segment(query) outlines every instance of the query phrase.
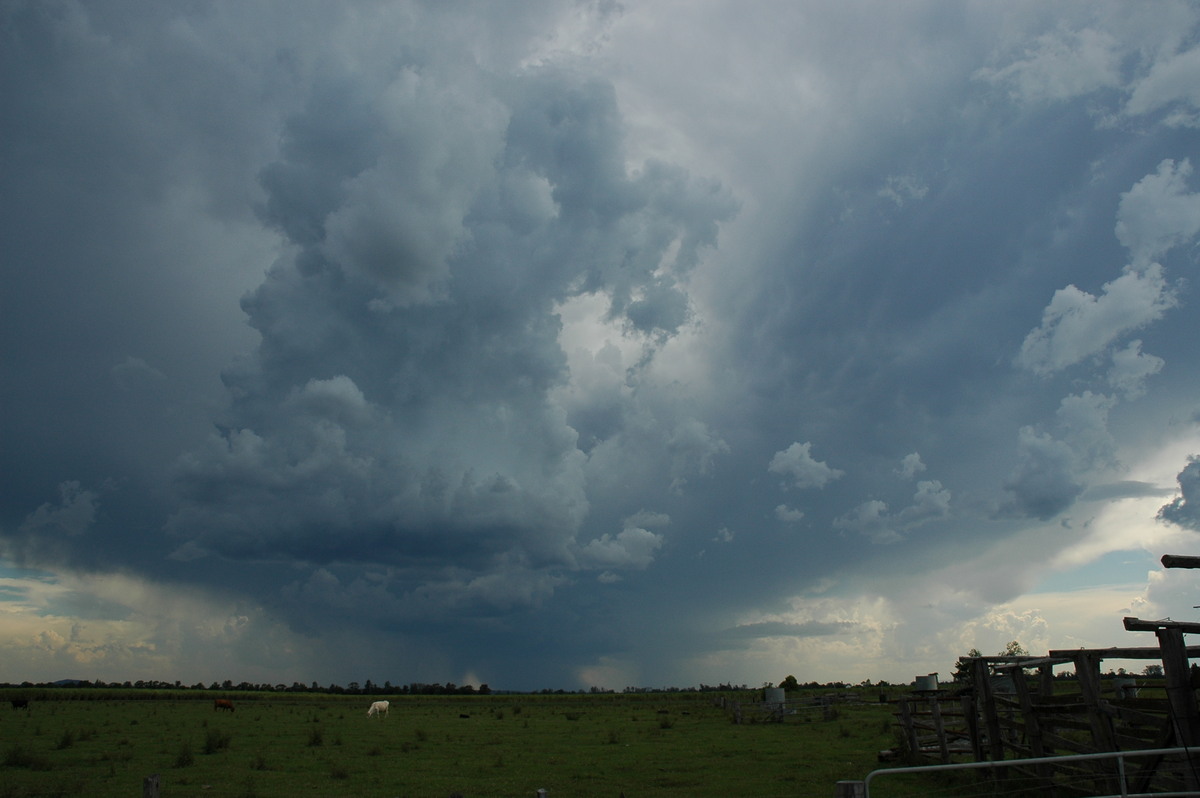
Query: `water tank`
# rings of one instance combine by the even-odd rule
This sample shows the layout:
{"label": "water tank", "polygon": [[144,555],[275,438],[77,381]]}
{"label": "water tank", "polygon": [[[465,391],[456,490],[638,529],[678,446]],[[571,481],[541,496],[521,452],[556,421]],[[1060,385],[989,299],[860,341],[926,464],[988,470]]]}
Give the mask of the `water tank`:
{"label": "water tank", "polygon": [[937,673],[932,673],[927,675],[915,677],[915,689],[918,691],[936,691],[938,688]]}
{"label": "water tank", "polygon": [[785,702],[786,698],[786,694],[784,688],[768,687],[765,690],[765,702],[770,703],[781,704]]}

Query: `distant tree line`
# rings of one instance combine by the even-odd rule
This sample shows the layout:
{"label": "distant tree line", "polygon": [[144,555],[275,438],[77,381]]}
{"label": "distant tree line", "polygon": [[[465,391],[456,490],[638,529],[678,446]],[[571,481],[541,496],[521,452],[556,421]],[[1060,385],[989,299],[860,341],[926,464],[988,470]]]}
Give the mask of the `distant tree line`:
{"label": "distant tree line", "polygon": [[[388,681],[378,684],[369,679],[361,683],[354,681],[344,686],[334,683],[322,685],[315,681],[308,685],[294,681],[291,685],[281,684],[222,681],[208,684],[201,682],[190,685],[177,681],[144,680],[113,682],[66,679],[50,682],[0,683],[0,688],[37,688],[41,689],[78,688],[239,692],[317,693],[356,695],[491,695],[495,692],[486,683],[479,686],[417,682],[395,685]],[[716,685],[703,684],[690,687],[646,687],[626,686],[621,693],[728,692],[750,690],[747,686],[723,683]],[[575,693],[614,694],[617,690],[596,687],[574,691],[548,688],[528,692],[529,694],[562,695]],[[523,691],[499,691],[508,694],[519,694]]]}
{"label": "distant tree line", "polygon": [[114,682],[79,680],[70,679],[47,682],[0,683],[0,687],[43,688],[86,688],[168,690],[312,693],[363,695],[489,695],[493,692],[486,683],[477,687],[470,685],[413,683],[394,686],[389,680],[380,685],[368,680],[363,683],[351,682],[345,687],[334,683],[324,686],[314,681],[308,685],[297,682],[290,684],[252,683],[244,681],[236,684],[229,680],[207,684],[201,682],[191,685],[186,685],[179,681],[170,682],[155,680],[145,680]]}

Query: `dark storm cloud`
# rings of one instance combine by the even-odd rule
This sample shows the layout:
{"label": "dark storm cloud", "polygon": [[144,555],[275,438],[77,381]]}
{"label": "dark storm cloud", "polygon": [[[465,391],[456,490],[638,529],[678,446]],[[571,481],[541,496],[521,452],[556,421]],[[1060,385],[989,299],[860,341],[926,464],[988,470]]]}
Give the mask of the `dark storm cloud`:
{"label": "dark storm cloud", "polygon": [[[227,431],[184,459],[177,476],[185,500],[168,525],[185,559],[207,552],[238,558],[418,565],[430,570],[392,579],[391,588],[404,593],[432,579],[425,596],[448,602],[461,590],[486,599],[488,574],[528,585],[517,569],[646,567],[661,543],[653,533],[631,527],[590,541],[576,539],[589,506],[576,432],[548,395],[567,381],[555,304],[582,293],[611,295],[610,316],[645,334],[672,335],[685,320],[686,295],[678,284],[734,209],[726,191],[665,164],[649,164],[631,176],[625,167],[620,120],[611,86],[570,72],[543,69],[502,81],[498,94],[464,98],[446,90],[437,71],[401,66],[374,96],[333,85],[316,87],[303,112],[288,122],[280,160],[263,169],[264,217],[297,246],[296,258],[280,261],[243,306],[262,341],[253,357],[225,374],[235,402],[222,422]],[[453,563],[453,579],[436,575]],[[521,598],[505,590],[503,604]]]}
{"label": "dark storm cloud", "polygon": [[[67,576],[142,580],[139,613],[169,607],[126,652],[170,649],[178,662],[218,649],[220,667],[313,668],[311,676],[350,678],[450,679],[475,668],[494,686],[759,681],[754,669],[795,657],[794,638],[824,654],[925,673],[937,663],[895,664],[922,637],[908,606],[950,556],[968,564],[1001,541],[1070,519],[1088,502],[1165,495],[1144,466],[1194,412],[1197,315],[1190,312],[1200,211],[1195,9],[1188,4],[951,4],[811,6],[766,2],[760,15],[723,3],[680,15],[667,4],[557,3],[319,3],[194,6],[59,1],[6,3],[0,11],[0,235],[3,242],[0,542],[7,559]],[[1017,596],[1077,534],[1065,533],[948,598],[929,638],[983,628],[987,601]],[[1176,464],[1182,496],[1162,508],[1161,519],[1193,528],[1193,464]],[[206,618],[168,643],[178,618]],[[351,666],[343,652],[371,649]]]}
{"label": "dark storm cloud", "polygon": [[1188,528],[1200,530],[1200,513],[1197,509],[1200,505],[1200,457],[1192,456],[1187,465],[1178,475],[1178,481],[1180,496],[1160,508],[1158,515],[1160,519]]}

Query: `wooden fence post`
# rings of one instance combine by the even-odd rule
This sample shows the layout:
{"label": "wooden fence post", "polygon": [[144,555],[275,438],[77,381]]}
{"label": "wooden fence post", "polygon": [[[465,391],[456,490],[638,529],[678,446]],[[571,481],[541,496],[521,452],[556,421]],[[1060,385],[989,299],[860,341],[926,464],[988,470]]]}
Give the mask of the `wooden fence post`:
{"label": "wooden fence post", "polygon": [[920,748],[911,706],[909,698],[901,698],[898,703],[900,722],[905,734],[905,739],[908,745],[910,757],[916,760],[920,755]]}
{"label": "wooden fence post", "polygon": [[972,659],[972,682],[977,698],[978,704],[982,711],[988,742],[988,755],[992,761],[1002,761],[1005,757],[1001,727],[991,685],[988,661],[983,658]]}
{"label": "wooden fence post", "polygon": [[[1189,659],[1182,629],[1173,625],[1160,628],[1155,631],[1159,641],[1167,692],[1177,745],[1193,749],[1200,740],[1200,713],[1190,679]],[[1196,789],[1198,780],[1195,774],[1195,755],[1189,755],[1192,767],[1184,768],[1185,780],[1189,789]]]}
{"label": "wooden fence post", "polygon": [[837,782],[835,786],[835,798],[866,798],[866,786],[864,781],[857,781],[843,780]]}
{"label": "wooden fence post", "polygon": [[977,762],[985,761],[985,756],[979,726],[979,715],[975,694],[964,694],[960,699],[960,705],[965,721],[967,733],[971,743],[973,759]]}
{"label": "wooden fence post", "polygon": [[158,774],[154,774],[144,778],[143,783],[143,798],[160,798],[160,778]]}
{"label": "wooden fence post", "polygon": [[942,764],[950,764],[950,757],[947,738],[939,701],[937,695],[932,695],[928,698],[930,706]]}

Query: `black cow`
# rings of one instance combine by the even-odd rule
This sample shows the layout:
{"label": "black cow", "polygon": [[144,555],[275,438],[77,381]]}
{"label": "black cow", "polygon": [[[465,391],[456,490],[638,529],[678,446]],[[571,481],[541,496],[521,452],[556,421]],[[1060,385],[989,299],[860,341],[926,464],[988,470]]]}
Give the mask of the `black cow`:
{"label": "black cow", "polygon": [[24,698],[20,699],[11,699],[11,704],[13,709],[29,709],[29,700]]}

